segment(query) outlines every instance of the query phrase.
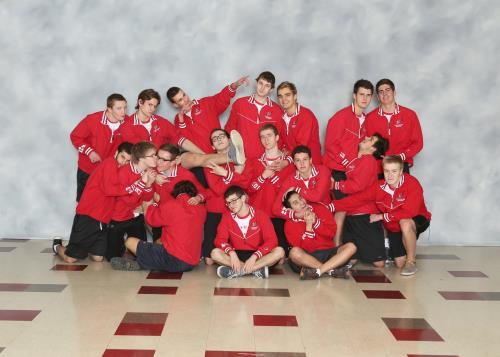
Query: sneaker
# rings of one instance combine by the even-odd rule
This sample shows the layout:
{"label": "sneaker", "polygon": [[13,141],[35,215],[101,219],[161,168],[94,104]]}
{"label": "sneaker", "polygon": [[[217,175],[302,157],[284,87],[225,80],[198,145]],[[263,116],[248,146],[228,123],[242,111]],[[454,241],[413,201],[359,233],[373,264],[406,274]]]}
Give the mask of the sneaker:
{"label": "sneaker", "polygon": [[217,269],[217,274],[219,278],[223,278],[230,279],[235,278],[241,276],[241,274],[232,270],[230,267],[224,266],[219,266]]}
{"label": "sneaker", "polygon": [[300,275],[300,280],[310,280],[317,279],[321,276],[317,273],[317,269],[313,268],[307,268],[303,267],[301,270]]}
{"label": "sneaker", "polygon": [[269,270],[267,266],[265,266],[253,272],[254,277],[263,279],[267,279],[269,276]]}
{"label": "sneaker", "polygon": [[230,145],[228,153],[229,157],[235,165],[244,165],[246,161],[243,140],[241,136],[238,131],[232,130],[230,134]]}
{"label": "sneaker", "polygon": [[407,261],[405,265],[402,269],[400,273],[401,275],[406,276],[410,276],[415,274],[418,270],[418,269],[416,266],[416,262]]}
{"label": "sneaker", "polygon": [[121,257],[113,257],[110,261],[111,265],[114,270],[131,271],[137,271],[141,270],[141,268],[137,261]]}
{"label": "sneaker", "polygon": [[340,268],[334,269],[333,269],[328,272],[329,276],[333,277],[334,278],[338,278],[349,279],[349,274],[348,276],[349,268],[347,265]]}
{"label": "sneaker", "polygon": [[62,246],[62,239],[58,238],[54,239],[53,240],[52,245],[52,249],[54,253],[54,255],[58,255],[57,248],[58,245]]}

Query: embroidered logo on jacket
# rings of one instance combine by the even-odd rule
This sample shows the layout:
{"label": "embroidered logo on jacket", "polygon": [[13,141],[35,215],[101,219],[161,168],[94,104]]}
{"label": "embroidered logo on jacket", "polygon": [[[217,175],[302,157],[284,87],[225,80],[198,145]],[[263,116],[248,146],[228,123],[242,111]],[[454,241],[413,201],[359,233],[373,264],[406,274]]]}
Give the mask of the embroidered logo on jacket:
{"label": "embroidered logo on jacket", "polygon": [[405,195],[404,197],[403,193],[399,193],[397,197],[396,196],[396,201],[399,202],[404,202],[405,200]]}
{"label": "embroidered logo on jacket", "polygon": [[266,112],[266,116],[265,114],[266,119],[270,119],[268,120],[272,119],[272,115],[271,111]]}
{"label": "embroidered logo on jacket", "polygon": [[401,121],[402,120],[398,118],[395,123],[394,126],[398,128],[404,127],[403,126],[403,122]]}
{"label": "embroidered logo on jacket", "polygon": [[255,221],[251,224],[250,229],[254,230],[258,229],[257,221],[256,223]]}
{"label": "embroidered logo on jacket", "polygon": [[201,113],[201,109],[198,107],[197,107],[194,112],[195,115],[200,115]]}

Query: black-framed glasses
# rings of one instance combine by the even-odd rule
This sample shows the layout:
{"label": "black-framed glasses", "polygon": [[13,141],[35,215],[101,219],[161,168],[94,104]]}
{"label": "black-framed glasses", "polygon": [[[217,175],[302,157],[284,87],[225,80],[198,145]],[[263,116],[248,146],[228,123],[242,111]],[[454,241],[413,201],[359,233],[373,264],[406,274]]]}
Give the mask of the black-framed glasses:
{"label": "black-framed glasses", "polygon": [[242,196],[240,196],[232,200],[230,200],[225,202],[228,207],[229,207],[236,203],[241,197]]}
{"label": "black-framed glasses", "polygon": [[160,157],[158,157],[158,161],[166,162],[170,162],[175,161],[175,158],[167,159]]}
{"label": "black-framed glasses", "polygon": [[151,158],[149,157],[154,158],[158,158],[158,155],[156,154],[152,154],[150,155],[146,155],[143,157],[147,158]]}
{"label": "black-framed glasses", "polygon": [[211,139],[212,143],[216,143],[214,142],[222,140],[225,138],[227,138],[226,134],[222,133],[224,134],[216,135],[218,136],[213,136]]}

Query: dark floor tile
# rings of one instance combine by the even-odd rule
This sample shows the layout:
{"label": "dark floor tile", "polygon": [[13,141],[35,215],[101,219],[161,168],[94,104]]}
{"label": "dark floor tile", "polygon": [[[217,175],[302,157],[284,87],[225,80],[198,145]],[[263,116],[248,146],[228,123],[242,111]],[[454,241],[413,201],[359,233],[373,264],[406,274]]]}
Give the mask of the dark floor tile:
{"label": "dark floor tile", "polygon": [[363,290],[363,292],[367,298],[372,299],[405,299],[404,295],[399,291],[395,290]]}
{"label": "dark floor tile", "polygon": [[270,268],[269,270],[269,274],[272,275],[284,275],[285,272],[284,272],[283,268]]}
{"label": "dark floor tile", "polygon": [[50,270],[59,271],[82,271],[89,265],[73,265],[57,264],[50,269]]}
{"label": "dark floor tile", "polygon": [[298,326],[298,323],[296,317],[292,315],[253,315],[254,326]]}
{"label": "dark floor tile", "polygon": [[486,301],[500,301],[500,292],[475,292],[453,291],[437,291],[444,299],[449,300],[465,300]]}
{"label": "dark floor tile", "polygon": [[158,294],[175,295],[177,291],[178,287],[164,286],[141,286],[138,292],[138,294]]}
{"label": "dark floor tile", "polygon": [[107,349],[102,356],[103,357],[153,357],[155,353],[155,350],[141,350],[119,349]]}
{"label": "dark floor tile", "polygon": [[436,331],[432,329],[396,329],[392,328],[389,329],[397,341],[440,341],[440,342],[444,341],[440,335]]}
{"label": "dark floor tile", "polygon": [[292,352],[260,352],[238,351],[205,351],[205,357],[306,357],[306,353]]}
{"label": "dark floor tile", "polygon": [[355,281],[359,283],[391,283],[391,281],[382,271],[376,270],[369,270],[355,269],[351,271],[351,273]]}
{"label": "dark floor tile", "polygon": [[215,287],[214,290],[214,295],[229,296],[258,296],[281,297],[289,297],[290,295],[288,289],[277,289],[255,288],[219,288]]}
{"label": "dark floor tile", "polygon": [[15,247],[0,247],[0,252],[10,252],[14,250],[15,249],[17,248]]}
{"label": "dark floor tile", "polygon": [[407,357],[460,357],[457,355],[438,355],[418,354],[408,354]]}
{"label": "dark floor tile", "polygon": [[41,311],[42,310],[0,310],[0,321],[32,321]]}
{"label": "dark floor tile", "polygon": [[388,328],[411,329],[432,329],[431,325],[423,318],[382,318],[383,322],[385,323]]}
{"label": "dark floor tile", "polygon": [[121,323],[115,332],[115,335],[124,335],[145,336],[161,336],[164,326],[164,324],[142,323]]}
{"label": "dark floor tile", "polygon": [[461,259],[457,256],[452,254],[417,254],[416,257],[417,260],[421,259],[438,260],[459,260]]}
{"label": "dark floor tile", "polygon": [[148,274],[147,279],[169,279],[178,280],[182,278],[183,273],[173,273],[158,271],[152,271]]}
{"label": "dark floor tile", "polygon": [[18,292],[25,291],[26,289],[30,284],[10,283],[0,283],[0,291],[9,292]]}
{"label": "dark floor tile", "polygon": [[164,324],[168,317],[168,313],[155,313],[133,312],[127,312],[121,322],[124,323],[141,323],[148,324],[146,323],[155,324]]}
{"label": "dark floor tile", "polygon": [[39,252],[42,253],[52,253],[52,254],[54,253],[52,248],[45,248],[41,251]]}
{"label": "dark floor tile", "polygon": [[26,289],[25,291],[28,292],[61,292],[68,286],[65,284],[29,284]]}
{"label": "dark floor tile", "polygon": [[469,277],[484,278],[488,278],[488,276],[480,271],[448,271],[452,276],[457,277]]}

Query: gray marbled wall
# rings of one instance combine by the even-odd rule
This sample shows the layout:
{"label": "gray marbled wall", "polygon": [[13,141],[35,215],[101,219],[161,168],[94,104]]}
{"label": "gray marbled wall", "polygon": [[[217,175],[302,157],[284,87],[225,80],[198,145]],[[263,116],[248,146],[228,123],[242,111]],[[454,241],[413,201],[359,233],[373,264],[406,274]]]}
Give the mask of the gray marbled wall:
{"label": "gray marbled wall", "polygon": [[[387,76],[396,82],[399,103],[418,111],[424,133],[425,144],[413,172],[423,184],[429,209],[433,212],[432,233],[422,236],[423,243],[500,244],[500,191],[499,186],[500,126],[497,111],[500,82],[497,70],[500,54],[500,6],[497,0],[467,2],[449,1],[177,1],[150,2],[138,1],[0,1],[0,96],[1,120],[0,236],[36,236],[69,235],[74,208],[76,153],[68,138],[69,131],[88,113],[104,109],[106,95],[119,91],[129,99],[129,113],[140,90],[152,87],[163,93],[170,85],[180,85],[194,97],[211,94],[243,74],[254,76],[264,69],[273,71],[279,81],[292,80],[299,87],[299,100],[315,112],[323,129],[332,113],[349,103],[352,84],[358,78],[378,79]],[[162,103],[158,112],[172,119],[174,113],[167,103]],[[247,86],[238,95],[246,95],[253,89]]]}

